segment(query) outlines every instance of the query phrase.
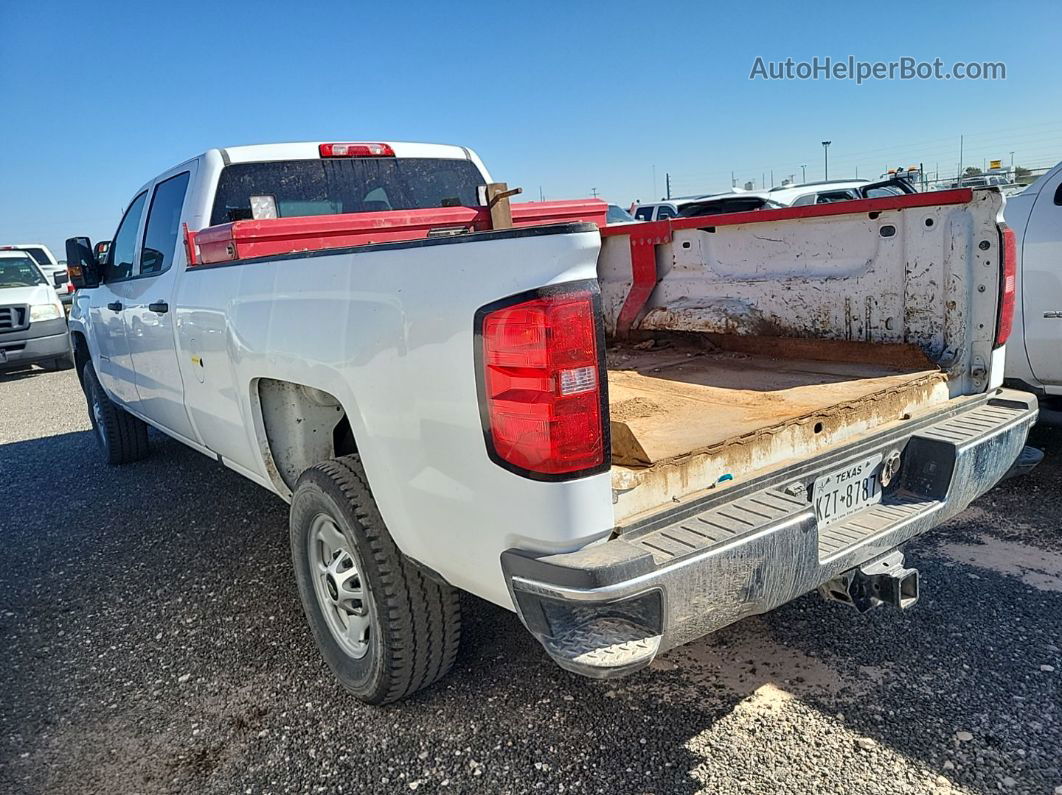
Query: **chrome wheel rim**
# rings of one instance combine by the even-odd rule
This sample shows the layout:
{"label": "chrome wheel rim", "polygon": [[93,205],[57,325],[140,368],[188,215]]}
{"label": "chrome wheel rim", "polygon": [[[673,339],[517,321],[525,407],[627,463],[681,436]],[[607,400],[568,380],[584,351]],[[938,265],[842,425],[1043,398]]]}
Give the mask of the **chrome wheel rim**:
{"label": "chrome wheel rim", "polygon": [[370,595],[348,541],[332,518],[325,514],[319,514],[314,519],[307,537],[310,572],[319,608],[334,638],[346,654],[358,660],[368,652],[372,629],[369,607]]}

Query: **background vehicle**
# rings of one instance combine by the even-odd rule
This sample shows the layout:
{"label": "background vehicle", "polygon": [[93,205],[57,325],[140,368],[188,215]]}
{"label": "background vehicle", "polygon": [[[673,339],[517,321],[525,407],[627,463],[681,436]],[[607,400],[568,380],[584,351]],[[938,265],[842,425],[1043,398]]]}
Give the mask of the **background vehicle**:
{"label": "background vehicle", "polygon": [[911,194],[916,192],[907,180],[900,178],[891,178],[873,183],[867,180],[836,180],[770,189],[770,198],[786,206],[802,206],[860,199],[875,198]]}
{"label": "background vehicle", "polygon": [[679,216],[680,207],[685,203],[680,200],[643,203],[634,202],[628,212],[638,221],[656,221]]}
{"label": "background vehicle", "polygon": [[764,209],[775,209],[786,206],[772,198],[769,192],[743,192],[717,195],[700,200],[695,200],[684,205],[679,213],[679,217],[687,217],[702,216],[736,212],[743,212]]}
{"label": "background vehicle", "polygon": [[712,194],[644,204],[633,204],[631,211],[638,219],[648,221],[677,217],[690,217],[784,207],[823,204],[865,198],[876,198],[909,194],[916,192],[907,180],[895,177],[872,183],[867,180],[841,180],[780,186],[761,191],[736,190],[728,193]]}
{"label": "background vehicle", "polygon": [[606,220],[608,224],[627,223],[637,222],[638,220],[631,215],[628,211],[617,205],[609,204],[608,206]]}
{"label": "background vehicle", "polygon": [[65,265],[58,262],[48,247],[42,244],[17,244],[0,247],[0,250],[12,250],[23,251],[31,256],[55,290],[62,303],[68,305],[72,302],[73,286],[69,281]]}
{"label": "background vehicle", "polygon": [[57,298],[54,288],[28,253],[16,250],[0,250],[0,369],[39,364],[55,369],[65,369],[74,366],[64,310]]}
{"label": "background vehicle", "polygon": [[1006,222],[1016,235],[1017,273],[1014,337],[1007,349],[1006,376],[1041,395],[1062,395],[1062,261],[1062,164],[1058,164],[1020,193],[1008,198],[1005,213]]}
{"label": "background vehicle", "polygon": [[77,360],[97,437],[110,463],[126,463],[146,455],[148,422],[291,502],[291,552],[303,607],[322,654],[342,684],[366,702],[390,702],[434,681],[454,662],[460,629],[459,588],[514,610],[558,665],[588,676],[617,676],[647,665],[657,653],[813,590],[863,609],[882,603],[909,607],[918,597],[917,571],[906,567],[899,546],[957,513],[1004,475],[1021,450],[1037,409],[1032,395],[999,389],[1013,293],[998,192],[968,190],[725,216],[707,229],[699,218],[607,226],[603,201],[498,205],[502,192],[468,148],[402,143],[312,143],[213,149],[164,173],[136,192],[101,266],[84,237],[68,241],[68,261],[79,288],[71,318]]}

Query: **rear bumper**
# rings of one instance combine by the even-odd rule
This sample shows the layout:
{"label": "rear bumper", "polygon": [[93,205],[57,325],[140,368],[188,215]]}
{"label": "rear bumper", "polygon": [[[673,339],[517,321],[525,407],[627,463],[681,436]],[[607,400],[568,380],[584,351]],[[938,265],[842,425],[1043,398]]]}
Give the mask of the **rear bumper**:
{"label": "rear bumper", "polygon": [[[591,677],[619,676],[647,665],[657,653],[709,633],[747,616],[767,612],[849,570],[877,558],[952,517],[998,482],[1017,460],[1038,411],[1034,395],[1000,389],[978,399],[957,401],[961,406],[853,444],[807,462],[651,518],[615,539],[571,553],[537,557],[515,549],[503,553],[502,564],[515,606],[524,623],[560,666]],[[902,464],[879,503],[819,531],[809,491],[815,478],[879,451],[885,458],[897,450]]]}

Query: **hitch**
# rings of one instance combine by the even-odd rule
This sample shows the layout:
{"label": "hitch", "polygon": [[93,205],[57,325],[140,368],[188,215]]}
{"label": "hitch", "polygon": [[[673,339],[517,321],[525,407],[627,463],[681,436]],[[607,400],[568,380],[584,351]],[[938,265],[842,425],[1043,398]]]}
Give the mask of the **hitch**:
{"label": "hitch", "polygon": [[918,569],[904,568],[904,554],[897,550],[882,557],[839,575],[819,587],[820,594],[829,601],[835,601],[850,605],[863,613],[881,604],[887,604],[902,609],[913,606],[919,598],[919,580]]}

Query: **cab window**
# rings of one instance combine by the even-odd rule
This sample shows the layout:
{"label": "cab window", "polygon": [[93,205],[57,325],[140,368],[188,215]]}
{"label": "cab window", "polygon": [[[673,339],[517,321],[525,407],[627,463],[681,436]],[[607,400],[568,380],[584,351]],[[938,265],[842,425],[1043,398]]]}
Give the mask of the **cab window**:
{"label": "cab window", "polygon": [[677,216],[677,213],[669,206],[663,205],[657,208],[657,220],[669,219]]}
{"label": "cab window", "polygon": [[652,206],[642,206],[637,209],[634,215],[637,219],[644,221],[648,221],[652,220],[653,208]]}
{"label": "cab window", "polygon": [[108,253],[106,262],[103,269],[103,282],[112,282],[130,278],[133,274],[133,264],[135,256],[137,233],[146,202],[147,191],[136,196],[131,204],[120,224]]}
{"label": "cab window", "polygon": [[148,214],[141,254],[140,275],[159,275],[172,266],[178,238],[181,213],[190,176],[188,171],[159,183],[155,189]]}

